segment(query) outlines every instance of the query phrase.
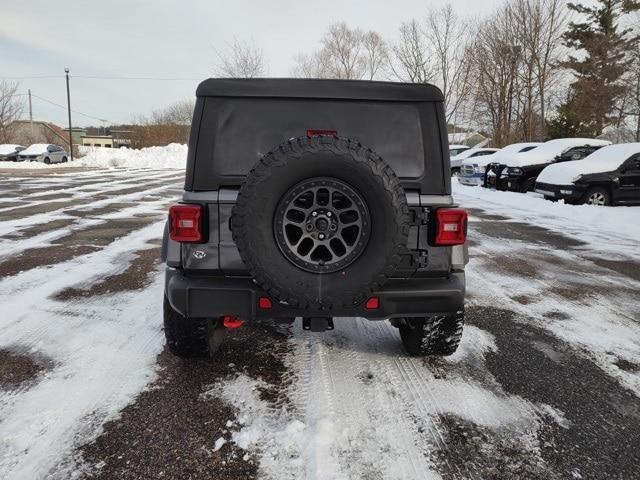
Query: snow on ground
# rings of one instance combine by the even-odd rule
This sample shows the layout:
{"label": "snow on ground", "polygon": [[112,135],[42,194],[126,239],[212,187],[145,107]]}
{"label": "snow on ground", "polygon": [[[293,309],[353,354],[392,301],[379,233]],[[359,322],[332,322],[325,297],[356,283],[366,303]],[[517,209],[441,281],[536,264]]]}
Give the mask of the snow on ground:
{"label": "snow on ground", "polygon": [[[620,360],[640,365],[640,330],[638,326],[640,281],[614,274],[604,276],[589,259],[594,257],[609,260],[636,262],[640,259],[640,207],[614,207],[576,206],[550,202],[535,195],[496,191],[454,183],[454,197],[463,207],[483,209],[485,213],[502,215],[515,221],[546,228],[587,244],[564,247],[539,245],[517,240],[501,241],[499,232],[494,236],[484,233],[478,224],[483,219],[471,217],[469,227],[470,237],[478,244],[467,268],[468,288],[475,304],[490,306],[501,305],[529,318],[537,319],[538,324],[563,340],[575,346],[595,361],[603,370],[640,396],[640,372],[628,371],[617,366]],[[515,262],[514,270],[522,270],[519,276],[512,270],[502,271],[490,268],[495,259],[504,264]],[[551,319],[548,312],[560,313],[561,318]]]}
{"label": "snow on ground", "polygon": [[601,250],[607,250],[614,254],[622,253],[640,258],[638,246],[640,237],[640,206],[628,207],[600,207],[588,205],[568,205],[561,202],[552,202],[544,199],[541,195],[534,193],[523,194],[462,185],[454,178],[452,182],[452,192],[456,202],[467,208],[478,208],[492,214],[497,214],[518,221],[545,228],[575,238]]}
{"label": "snow on ground", "polygon": [[120,148],[116,149],[93,147],[80,147],[83,156],[71,162],[47,165],[41,162],[0,162],[0,169],[43,169],[66,170],[71,168],[84,167],[109,168],[141,168],[164,169],[184,169],[186,164],[187,146],[182,144],[171,144],[166,146],[152,147],[137,149]]}
{"label": "snow on ground", "polygon": [[82,166],[93,167],[116,167],[139,168],[172,169],[184,169],[186,164],[187,150],[187,146],[182,144],[171,144],[166,146],[142,148],[138,150],[125,148],[115,149],[111,149],[91,147],[84,147],[86,155],[78,160],[78,164]]}
{"label": "snow on ground", "polygon": [[[404,479],[440,479],[433,452],[447,448],[441,423],[445,417],[455,417],[494,430],[508,430],[518,442],[535,456],[538,448],[535,433],[543,416],[564,426],[562,413],[545,404],[535,404],[513,395],[506,395],[490,377],[482,384],[468,377],[467,368],[484,357],[484,352],[496,349],[492,336],[483,330],[469,325],[459,352],[444,361],[449,367],[447,378],[438,377],[418,359],[405,357],[394,328],[387,323],[348,318],[336,320],[336,329],[321,336],[307,332],[295,332],[289,359],[293,380],[288,390],[293,407],[275,409],[259,398],[260,381],[241,375],[211,388],[210,395],[218,395],[239,409],[237,420],[231,427],[233,440],[239,447],[256,453],[260,459],[260,471],[265,479],[310,478],[321,480],[364,478]],[[452,466],[463,478],[471,475],[464,465]]]}

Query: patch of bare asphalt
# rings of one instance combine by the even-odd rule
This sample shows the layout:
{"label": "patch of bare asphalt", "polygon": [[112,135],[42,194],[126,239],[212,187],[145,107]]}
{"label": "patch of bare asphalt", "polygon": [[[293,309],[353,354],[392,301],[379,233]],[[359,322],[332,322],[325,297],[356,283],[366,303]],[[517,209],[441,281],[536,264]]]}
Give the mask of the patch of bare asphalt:
{"label": "patch of bare asphalt", "polygon": [[623,260],[614,260],[588,256],[587,259],[600,267],[614,271],[619,274],[640,282],[640,262],[631,259]]}
{"label": "patch of bare asphalt", "polygon": [[522,305],[528,305],[534,302],[535,302],[535,298],[533,298],[527,295],[520,295],[511,297],[514,300]]}
{"label": "patch of bare asphalt", "polygon": [[39,267],[53,265],[67,261],[73,258],[93,252],[121,237],[131,232],[139,229],[153,222],[155,218],[137,218],[133,219],[114,219],[102,224],[92,226],[82,230],[75,231],[57,240],[49,246],[29,249],[8,258],[0,264],[0,277],[10,276],[28,270]]}
{"label": "patch of bare asphalt", "polygon": [[77,204],[77,201],[56,201],[54,202],[45,202],[34,205],[29,205],[5,211],[0,212],[0,221],[3,221],[23,218],[38,214],[47,213],[60,209],[73,206]]}
{"label": "patch of bare asphalt", "polygon": [[262,392],[263,399],[277,404],[287,382],[286,368],[283,360],[289,348],[287,331],[273,326],[254,324],[231,332],[220,350],[212,360],[180,360],[166,351],[157,357],[160,368],[159,378],[130,405],[122,410],[118,419],[107,423],[101,435],[94,441],[79,448],[80,457],[90,467],[84,478],[100,480],[145,480],[153,478],[165,478],[174,480],[255,479],[258,473],[258,461],[230,441],[214,452],[214,442],[221,437],[230,440],[227,422],[235,419],[234,407],[217,398],[202,394],[210,390],[212,385],[240,372],[255,378],[261,378],[270,386]]}
{"label": "patch of bare asphalt", "polygon": [[[481,426],[454,415],[444,415],[440,417],[441,428],[445,434],[443,439],[447,448],[436,451],[436,461],[442,465],[441,477],[446,480],[469,478],[496,479],[541,479],[550,480],[562,478],[551,470],[512,429],[502,429],[496,430]],[[460,474],[455,467],[463,467],[466,471],[464,475]]]}
{"label": "patch of bare asphalt", "polygon": [[498,221],[509,220],[509,218],[501,215],[493,214],[489,214],[485,212],[486,211],[481,209],[475,208],[466,208],[471,214],[480,218],[483,220],[489,220]]}
{"label": "patch of bare asphalt", "polygon": [[[47,213],[64,208],[89,205],[98,200],[105,200],[117,196],[140,192],[167,184],[165,181],[159,182],[143,183],[135,187],[96,193],[94,197],[64,201],[45,202],[32,205],[28,205],[0,212],[0,221],[5,220],[19,219],[42,213]],[[133,201],[128,205],[131,206],[137,201]]]}
{"label": "patch of bare asphalt", "polygon": [[540,268],[534,263],[530,262],[523,257],[515,256],[499,255],[501,256],[487,256],[483,258],[483,266],[497,272],[512,276],[533,278],[539,275]]}
{"label": "patch of bare asphalt", "polygon": [[636,373],[640,372],[640,365],[631,362],[624,359],[617,359],[614,363],[616,366],[622,370],[632,373]]}
{"label": "patch of bare asphalt", "polygon": [[9,349],[3,349],[0,349],[0,388],[7,389],[13,389],[21,386],[36,379],[39,373],[47,367],[49,362],[42,358],[37,358]]}
{"label": "patch of bare asphalt", "polygon": [[134,206],[134,203],[115,202],[106,205],[102,207],[95,208],[91,208],[91,206],[87,204],[86,208],[78,209],[66,210],[65,213],[66,214],[77,216],[83,218],[98,216],[113,213],[120,210]]}
{"label": "patch of bare asphalt", "polygon": [[83,286],[85,288],[69,287],[59,292],[53,297],[57,300],[62,301],[91,297],[93,296],[141,289],[148,285],[151,279],[151,274],[160,262],[160,247],[155,247],[135,252],[136,257],[125,270],[117,274],[107,276],[92,284]]}
{"label": "patch of bare asphalt", "polygon": [[526,243],[545,244],[555,248],[562,249],[586,245],[586,243],[571,237],[566,236],[539,226],[519,222],[486,220],[481,222],[477,222],[473,224],[472,228],[482,234],[502,240],[518,240]]}
{"label": "patch of bare asphalt", "polygon": [[[485,353],[486,368],[508,394],[517,395],[536,404],[547,404],[562,413],[567,422],[563,426],[546,418],[541,424],[538,434],[540,453],[550,470],[561,478],[622,479],[640,478],[640,404],[635,394],[624,388],[587,358],[544,330],[533,326],[533,322],[505,310],[471,306],[465,315],[468,322],[491,333],[495,338],[497,350]],[[490,461],[503,465],[500,456],[487,458],[483,449],[477,452],[470,448],[465,462],[486,464]],[[509,471],[509,466],[501,466],[492,478],[550,478],[533,471],[520,476]],[[478,436],[478,431],[458,422],[458,428],[469,437]],[[457,445],[453,444],[445,454],[456,455]]]}
{"label": "patch of bare asphalt", "polygon": [[18,200],[14,201],[0,202],[0,208],[11,208],[23,205],[27,203],[26,201],[21,200]]}
{"label": "patch of bare asphalt", "polygon": [[37,224],[10,234],[6,234],[1,237],[11,239],[26,239],[50,231],[67,227],[74,223],[77,220],[73,218],[60,218],[62,219],[53,220],[47,223]]}

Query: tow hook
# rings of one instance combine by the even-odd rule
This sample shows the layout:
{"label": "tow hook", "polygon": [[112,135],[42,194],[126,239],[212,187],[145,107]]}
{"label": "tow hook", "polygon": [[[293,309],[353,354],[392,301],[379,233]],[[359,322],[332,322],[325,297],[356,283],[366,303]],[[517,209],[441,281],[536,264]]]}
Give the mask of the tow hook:
{"label": "tow hook", "polygon": [[333,317],[303,317],[303,330],[309,330],[313,332],[323,332],[327,330],[333,330],[334,328]]}
{"label": "tow hook", "polygon": [[244,320],[231,316],[224,316],[223,319],[223,326],[227,329],[235,329],[239,328],[244,324]]}

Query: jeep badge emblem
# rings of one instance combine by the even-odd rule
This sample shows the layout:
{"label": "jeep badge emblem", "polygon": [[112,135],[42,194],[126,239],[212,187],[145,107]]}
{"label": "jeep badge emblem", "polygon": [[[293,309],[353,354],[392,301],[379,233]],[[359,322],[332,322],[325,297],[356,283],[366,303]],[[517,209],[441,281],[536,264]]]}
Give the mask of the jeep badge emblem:
{"label": "jeep badge emblem", "polygon": [[202,259],[206,257],[206,253],[204,251],[200,250],[197,250],[193,252],[193,256],[197,259]]}

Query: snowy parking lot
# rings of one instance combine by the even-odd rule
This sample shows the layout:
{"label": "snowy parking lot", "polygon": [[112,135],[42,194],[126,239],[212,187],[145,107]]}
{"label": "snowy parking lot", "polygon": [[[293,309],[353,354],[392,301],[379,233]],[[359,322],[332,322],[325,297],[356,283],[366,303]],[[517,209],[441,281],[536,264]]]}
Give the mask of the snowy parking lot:
{"label": "snowy parking lot", "polygon": [[44,168],[0,170],[0,479],[110,479],[241,479],[620,478],[640,478],[640,207],[602,208],[551,203],[535,195],[499,192],[454,184],[455,201],[470,210],[467,323],[460,351],[448,358],[416,359],[404,354],[396,330],[389,323],[345,318],[335,319],[336,330],[322,334],[303,332],[300,325],[254,324],[232,332],[219,355],[213,360],[181,361],[164,350],[162,328],[163,273],[158,256],[166,209],[181,193],[183,174],[179,168],[150,168],[147,159],[136,164],[105,158],[97,168]]}

